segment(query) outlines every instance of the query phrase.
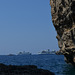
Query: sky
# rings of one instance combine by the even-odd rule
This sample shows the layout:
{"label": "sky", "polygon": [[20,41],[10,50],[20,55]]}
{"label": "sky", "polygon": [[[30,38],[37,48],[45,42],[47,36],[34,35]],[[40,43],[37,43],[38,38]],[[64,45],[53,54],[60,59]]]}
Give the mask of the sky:
{"label": "sky", "polygon": [[23,51],[30,52],[34,54],[40,52],[40,51],[48,49],[53,50],[59,50],[58,45],[58,43],[56,37],[57,34],[54,27],[52,23],[51,14],[51,8],[49,2],[50,4],[50,0],[0,0],[0,55],[8,54],[12,53],[16,54],[21,51]]}

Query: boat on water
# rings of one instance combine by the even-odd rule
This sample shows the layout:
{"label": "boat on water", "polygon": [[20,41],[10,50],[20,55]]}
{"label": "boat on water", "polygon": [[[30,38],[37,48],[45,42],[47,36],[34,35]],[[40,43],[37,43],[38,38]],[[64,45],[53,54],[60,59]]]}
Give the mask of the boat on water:
{"label": "boat on water", "polygon": [[24,52],[19,52],[18,55],[31,55],[31,53],[29,52],[22,51]]}
{"label": "boat on water", "polygon": [[50,49],[46,50],[41,51],[43,52],[39,52],[39,54],[43,54],[47,55],[51,54],[55,54],[57,52],[54,50],[50,51]]}
{"label": "boat on water", "polygon": [[8,56],[15,56],[15,54],[8,54]]}

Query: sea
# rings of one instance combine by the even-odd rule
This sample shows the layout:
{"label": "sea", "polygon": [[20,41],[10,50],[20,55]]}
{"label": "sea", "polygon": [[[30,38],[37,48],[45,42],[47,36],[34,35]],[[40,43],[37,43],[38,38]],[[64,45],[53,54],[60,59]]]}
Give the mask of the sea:
{"label": "sea", "polygon": [[8,65],[35,65],[39,68],[44,69],[51,71],[55,73],[55,75],[75,75],[75,67],[71,65],[66,63],[64,60],[64,56],[63,55],[59,55],[52,54],[48,55],[16,55],[12,56],[4,55],[0,55],[0,63],[2,63]]}

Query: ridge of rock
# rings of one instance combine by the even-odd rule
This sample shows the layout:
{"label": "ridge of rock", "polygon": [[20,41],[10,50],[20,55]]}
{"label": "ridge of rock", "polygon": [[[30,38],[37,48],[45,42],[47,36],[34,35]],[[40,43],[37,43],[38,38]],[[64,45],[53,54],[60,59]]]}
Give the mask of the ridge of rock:
{"label": "ridge of rock", "polygon": [[56,75],[54,73],[47,70],[37,68],[37,66],[33,65],[21,65],[23,66],[15,65],[9,65],[1,64],[0,62],[0,75]]}

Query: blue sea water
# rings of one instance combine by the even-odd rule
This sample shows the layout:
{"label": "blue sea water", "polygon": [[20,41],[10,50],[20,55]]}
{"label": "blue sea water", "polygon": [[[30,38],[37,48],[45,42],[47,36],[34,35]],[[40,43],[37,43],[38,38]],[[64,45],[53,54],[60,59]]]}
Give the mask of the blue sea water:
{"label": "blue sea water", "polygon": [[39,68],[46,69],[51,71],[55,73],[55,75],[75,75],[75,69],[72,65],[66,64],[64,60],[64,56],[62,55],[19,55],[11,56],[1,55],[0,58],[0,63],[3,63],[7,65],[35,65]]}

